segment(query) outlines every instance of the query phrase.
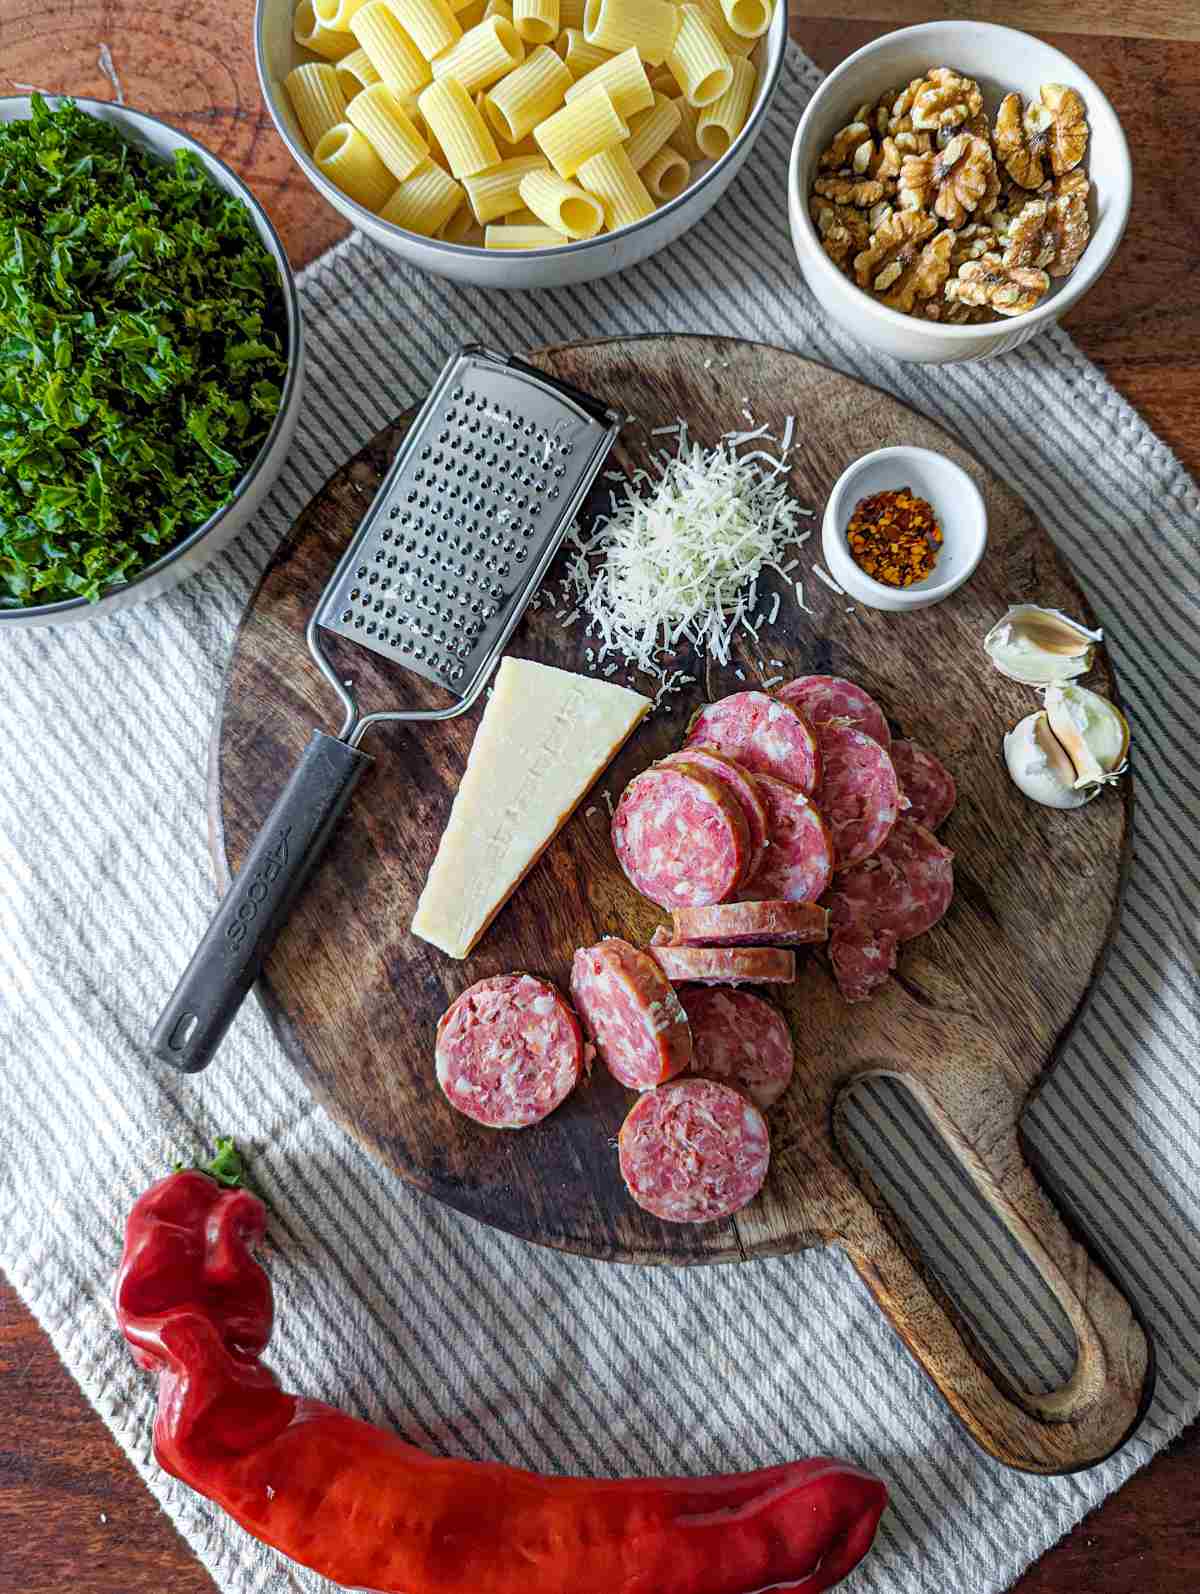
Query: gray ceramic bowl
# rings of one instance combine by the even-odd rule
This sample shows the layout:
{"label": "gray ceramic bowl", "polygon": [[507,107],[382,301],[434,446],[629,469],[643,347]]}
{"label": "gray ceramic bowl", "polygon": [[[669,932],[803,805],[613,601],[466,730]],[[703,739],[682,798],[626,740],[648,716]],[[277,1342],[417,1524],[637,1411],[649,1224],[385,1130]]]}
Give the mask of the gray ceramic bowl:
{"label": "gray ceramic bowl", "polygon": [[[229,503],[188,534],[126,584],[113,587],[96,602],[74,599],[16,609],[0,609],[0,632],[13,626],[70,624],[92,620],[156,597],[207,564],[235,538],[260,506],[282,468],[294,434],[301,400],[304,362],[301,312],[292,272],[277,233],[251,192],[229,167],[194,140],[147,114],[111,103],[73,96],[77,105],[91,115],[115,125],[132,145],[166,159],[181,147],[195,153],[217,186],[246,203],[262,242],[273,257],[279,271],[287,318],[287,371],[278,414],[258,454],[239,483]],[[30,96],[0,97],[0,123],[29,119]],[[49,104],[57,104],[62,97],[46,95]]]}

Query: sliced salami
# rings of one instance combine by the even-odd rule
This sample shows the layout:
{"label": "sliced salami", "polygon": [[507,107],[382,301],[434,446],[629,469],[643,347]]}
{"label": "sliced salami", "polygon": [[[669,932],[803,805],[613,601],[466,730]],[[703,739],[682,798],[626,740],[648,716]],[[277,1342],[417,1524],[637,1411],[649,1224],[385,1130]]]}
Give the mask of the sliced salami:
{"label": "sliced salami", "polygon": [[832,722],[820,726],[817,733],[821,751],[822,777],[814,799],[832,834],[835,870],[841,871],[870,857],[884,844],[897,818],[900,801],[899,783],[888,752],[875,740],[855,728]]}
{"label": "sliced salami", "polygon": [[794,902],[783,900],[764,900],[674,910],[672,944],[726,947],[766,945],[778,946],[824,942],[828,933],[828,910],[814,902]]}
{"label": "sliced salami", "polygon": [[669,755],[660,761],[658,767],[691,763],[726,785],[741,807],[748,826],[750,842],[750,856],[745,881],[750,881],[763,861],[768,844],[768,822],[766,808],[755,777],[736,763],[710,747],[696,744]]}
{"label": "sliced salami", "polygon": [[872,738],[886,749],[890,746],[891,736],[886,719],[879,705],[860,687],[847,679],[825,675],[806,675],[794,679],[778,689],[776,697],[797,709],[815,730],[831,721],[846,721]]}
{"label": "sliced salami", "polygon": [[756,775],[766,774],[784,781],[808,795],[815,789],[819,775],[819,754],[815,736],[807,721],[792,707],[756,690],[733,694],[701,708],[691,722],[684,747],[700,744],[711,747]]}
{"label": "sliced salami", "polygon": [[796,788],[766,774],[756,778],[768,812],[769,846],[767,856],[752,884],[739,894],[746,900],[816,901],[826,889],[832,874],[834,854],[832,838],[821,812]]}
{"label": "sliced salami", "polygon": [[673,943],[656,943],[652,941],[649,953],[672,984],[691,983],[714,985],[749,983],[792,983],[795,979],[795,954],[790,950],[760,947],[722,948],[714,947],[678,946]]}
{"label": "sliced salami", "polygon": [[460,994],[437,1025],[435,1060],[437,1080],[451,1105],[477,1122],[493,1128],[520,1129],[536,1123],[558,1107],[578,1082],[584,1059],[584,1044],[578,1018],[554,986],[522,972],[485,978]]}
{"label": "sliced salami", "polygon": [[751,856],[748,826],[741,807],[729,787],[690,762],[669,767],[655,766],[634,779],[622,794],[612,820],[612,841],[618,860],[632,885],[650,900],[667,909],[722,901],[734,894],[746,876]]}
{"label": "sliced salami", "polygon": [[684,1070],[691,1061],[692,1043],[687,1017],[672,986],[652,956],[615,937],[575,953],[570,987],[578,1012],[601,1060],[620,1083],[636,1090],[650,1089]]}
{"label": "sliced salami", "polygon": [[642,1097],[625,1119],[618,1138],[620,1173],[633,1200],[645,1210],[667,1222],[700,1223],[726,1218],[747,1205],[760,1191],[769,1167],[769,1131],[760,1109],[730,1086],[707,1079],[677,1080]]}
{"label": "sliced salami", "polygon": [[953,896],[953,852],[942,845],[930,831],[904,814],[898,818],[881,852],[839,875],[829,898],[832,934],[850,928],[889,931],[901,941],[912,939],[930,929],[946,912]]}
{"label": "sliced salami", "polygon": [[830,957],[837,985],[844,999],[850,1004],[866,1000],[886,983],[889,973],[896,966],[898,939],[891,931],[872,929],[868,927],[846,927],[835,930],[830,941]]}
{"label": "sliced salami", "polygon": [[794,1071],[794,1048],[790,1029],[782,1014],[763,998],[742,989],[696,988],[683,990],[679,995],[691,1026],[693,1042],[692,1074],[724,1082],[746,1092],[759,1108],[769,1108],[784,1094]]}
{"label": "sliced salami", "polygon": [[900,787],[909,804],[907,815],[930,830],[936,830],[947,818],[955,805],[957,794],[955,780],[938,759],[915,741],[899,740],[892,743],[891,756]]}

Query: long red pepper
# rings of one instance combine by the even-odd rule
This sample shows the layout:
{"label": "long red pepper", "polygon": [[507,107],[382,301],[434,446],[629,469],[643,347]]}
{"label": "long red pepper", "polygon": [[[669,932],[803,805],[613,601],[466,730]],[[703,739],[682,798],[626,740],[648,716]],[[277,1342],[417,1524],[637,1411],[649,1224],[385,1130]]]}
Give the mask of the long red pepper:
{"label": "long red pepper", "polygon": [[255,1536],[341,1585],[386,1594],[751,1594],[780,1589],[816,1594],[844,1578],[870,1548],[888,1494],[882,1482],[849,1464],[821,1457],[730,1476],[609,1481],[541,1476],[502,1465],[433,1457],[382,1430],[318,1402],[285,1393],[260,1359],[273,1329],[273,1297],[269,1279],[250,1253],[265,1231],[265,1207],[249,1190],[224,1187],[205,1172],[186,1170],[159,1181],[138,1200],[129,1217],[116,1291],[117,1318],[139,1364],[160,1376],[154,1446],[160,1465],[224,1509]]}

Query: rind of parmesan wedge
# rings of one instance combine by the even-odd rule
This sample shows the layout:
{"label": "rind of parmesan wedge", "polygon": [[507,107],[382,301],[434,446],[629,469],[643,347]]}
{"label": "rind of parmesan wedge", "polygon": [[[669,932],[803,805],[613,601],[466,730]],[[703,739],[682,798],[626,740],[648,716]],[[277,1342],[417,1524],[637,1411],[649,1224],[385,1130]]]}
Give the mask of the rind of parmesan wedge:
{"label": "rind of parmesan wedge", "polygon": [[412,932],[457,959],[465,959],[599,775],[652,705],[650,700],[623,687],[525,660],[505,658],[499,668],[453,806],[412,922]]}

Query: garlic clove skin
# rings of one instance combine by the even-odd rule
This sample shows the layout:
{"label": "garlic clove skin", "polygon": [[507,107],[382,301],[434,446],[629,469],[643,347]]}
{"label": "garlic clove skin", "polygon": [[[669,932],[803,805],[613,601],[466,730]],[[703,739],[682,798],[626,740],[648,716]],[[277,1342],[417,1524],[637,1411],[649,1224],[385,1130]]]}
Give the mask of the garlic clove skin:
{"label": "garlic clove skin", "polygon": [[1102,629],[1090,630],[1059,611],[1029,604],[1011,606],[1003,618],[989,630],[983,644],[984,651],[996,669],[1009,678],[1026,684],[1041,686],[1085,675],[1092,667],[1095,645],[1103,641]]}
{"label": "garlic clove skin", "polygon": [[1075,786],[1082,789],[1111,781],[1125,769],[1130,737],[1128,724],[1123,715],[1109,700],[1086,688],[1069,683],[1047,685],[1043,693],[1046,714],[1051,732],[1064,749],[1076,771]]}
{"label": "garlic clove skin", "polygon": [[1032,800],[1048,807],[1067,810],[1085,806],[1100,790],[1097,785],[1086,791],[1076,788],[1076,769],[1051,730],[1046,712],[1042,710],[1030,714],[1005,735],[1003,746],[1005,762],[1011,779],[1020,791]]}

